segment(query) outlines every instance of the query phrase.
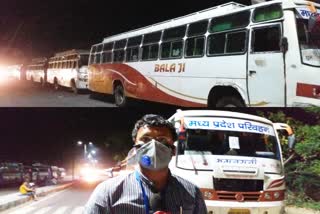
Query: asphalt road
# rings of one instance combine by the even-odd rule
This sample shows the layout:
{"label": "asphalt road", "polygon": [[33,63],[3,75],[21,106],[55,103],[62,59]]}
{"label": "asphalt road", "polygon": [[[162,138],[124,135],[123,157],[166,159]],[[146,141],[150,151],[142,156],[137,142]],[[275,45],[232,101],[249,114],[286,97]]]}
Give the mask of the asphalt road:
{"label": "asphalt road", "polygon": [[[0,107],[103,107],[108,108],[113,107],[117,108],[113,101],[113,97],[102,94],[93,93],[88,90],[86,91],[81,91],[80,94],[74,94],[69,88],[63,88],[55,91],[51,85],[47,85],[46,87],[41,87],[39,84],[24,80],[10,79],[2,80],[0,78]],[[142,111],[151,109],[162,112],[164,111],[173,112],[177,109],[185,109],[182,107],[146,101],[129,99],[128,102],[128,109],[137,109]]]}
{"label": "asphalt road", "polygon": [[86,185],[88,184],[75,183],[73,186],[65,190],[51,194],[47,196],[39,198],[39,200],[30,202],[11,209],[2,213],[4,214],[82,214],[84,207],[90,196],[97,184]]}
{"label": "asphalt road", "polygon": [[74,94],[71,90],[66,88],[55,91],[52,86],[42,87],[38,84],[34,84],[28,81],[12,79],[7,79],[5,80],[0,80],[0,107],[115,107],[111,97],[94,95],[96,96],[90,95],[89,91],[85,91],[80,94]]}
{"label": "asphalt road", "polygon": [[[79,214],[83,213],[84,207],[89,198],[97,183],[89,185],[81,183],[75,183],[71,188],[55,193],[49,195],[41,198],[37,201],[33,201],[19,206],[6,211],[1,214]],[[307,214],[319,214],[320,212],[318,211],[303,208],[291,207],[286,207],[286,214],[300,214],[302,213]],[[14,191],[9,188],[5,189],[0,193],[3,193],[6,191]]]}

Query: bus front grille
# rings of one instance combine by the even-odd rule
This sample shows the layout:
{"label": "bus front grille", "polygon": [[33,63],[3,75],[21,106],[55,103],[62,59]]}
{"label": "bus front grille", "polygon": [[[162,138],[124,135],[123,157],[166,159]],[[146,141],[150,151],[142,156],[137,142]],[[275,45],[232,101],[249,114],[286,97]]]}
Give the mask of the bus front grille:
{"label": "bus front grille", "polygon": [[241,192],[258,192],[262,190],[263,190],[263,180],[245,179],[227,179],[217,178],[213,178],[213,185],[215,190],[218,191],[222,191]]}
{"label": "bus front grille", "polygon": [[229,192],[217,191],[217,200],[221,200],[240,201],[258,201],[259,197],[260,197],[260,193],[259,192],[251,193],[245,193]]}

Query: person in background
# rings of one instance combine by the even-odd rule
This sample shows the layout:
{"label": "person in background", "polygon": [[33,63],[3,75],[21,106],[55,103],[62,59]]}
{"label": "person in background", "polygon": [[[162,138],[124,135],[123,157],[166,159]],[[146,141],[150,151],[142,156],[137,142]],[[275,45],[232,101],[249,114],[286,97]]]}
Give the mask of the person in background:
{"label": "person in background", "polygon": [[177,135],[172,124],[159,115],[148,114],[137,121],[132,132],[132,137],[134,145],[127,158],[127,164],[135,166],[133,172],[112,178],[98,185],[92,194],[85,207],[84,213],[88,214],[111,213],[124,213],[147,214],[154,213],[158,214],[171,213],[180,213],[207,214],[206,206],[199,188],[190,182],[178,176],[171,174],[168,165],[172,157],[175,153],[175,148],[174,143],[177,139]]}
{"label": "person in background", "polygon": [[20,186],[19,191],[21,194],[31,196],[33,200],[38,200],[37,196],[36,195],[36,189],[33,187],[32,186],[30,182],[30,178],[29,177],[25,177],[24,180],[23,184]]}

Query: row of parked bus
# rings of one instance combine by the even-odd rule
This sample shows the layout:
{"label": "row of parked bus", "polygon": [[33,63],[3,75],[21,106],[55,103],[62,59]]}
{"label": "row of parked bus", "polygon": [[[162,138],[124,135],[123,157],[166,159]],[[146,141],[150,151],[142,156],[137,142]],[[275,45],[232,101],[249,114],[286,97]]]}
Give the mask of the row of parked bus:
{"label": "row of parked bus", "polygon": [[92,45],[91,51],[73,50],[59,53],[48,59],[34,59],[27,69],[27,79],[36,82],[43,83],[48,82],[57,89],[61,86],[69,87],[76,92],[87,87],[89,91],[113,95],[117,106],[125,106],[128,97],[138,99],[189,107],[242,107],[246,106],[259,107],[320,106],[320,80],[319,76],[320,60],[320,4],[301,0],[275,0],[249,6],[231,2],[171,20],[105,38],[99,43]]}
{"label": "row of parked bus", "polygon": [[24,165],[23,163],[11,162],[2,162],[0,165],[0,186],[13,185],[17,184],[21,184],[26,176],[30,178],[31,182],[35,183],[36,185],[41,186],[53,184],[60,180],[64,178],[66,174],[65,168],[60,168],[56,166],[52,166],[39,163],[37,163],[30,165]]}
{"label": "row of parked bus", "polygon": [[73,49],[68,51],[57,53],[51,58],[36,58],[31,61],[25,68],[25,79],[34,82],[39,83],[43,86],[47,84],[51,84],[57,91],[61,87],[68,87],[72,89],[75,93],[82,89],[87,89],[88,85],[88,76],[87,69],[88,65],[89,51],[83,50],[77,50]]}

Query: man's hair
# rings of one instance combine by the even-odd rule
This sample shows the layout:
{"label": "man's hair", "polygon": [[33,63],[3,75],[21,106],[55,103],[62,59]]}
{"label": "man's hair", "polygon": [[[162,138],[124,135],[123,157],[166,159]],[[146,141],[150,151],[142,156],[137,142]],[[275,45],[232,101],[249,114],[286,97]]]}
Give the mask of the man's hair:
{"label": "man's hair", "polygon": [[167,128],[170,132],[174,141],[178,140],[177,139],[177,134],[175,129],[173,125],[169,121],[165,120],[162,116],[153,114],[146,114],[148,115],[144,115],[141,119],[136,122],[133,130],[132,131],[132,138],[133,142],[135,142],[137,135],[138,130],[142,127],[144,126],[153,127],[163,127]]}

